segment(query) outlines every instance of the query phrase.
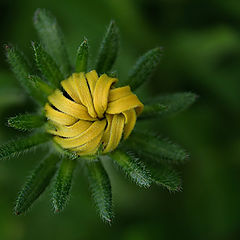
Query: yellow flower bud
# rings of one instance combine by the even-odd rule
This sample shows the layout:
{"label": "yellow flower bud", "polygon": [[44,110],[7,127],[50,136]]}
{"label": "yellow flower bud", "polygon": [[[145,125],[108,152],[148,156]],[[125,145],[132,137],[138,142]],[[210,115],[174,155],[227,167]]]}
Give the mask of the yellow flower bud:
{"label": "yellow flower bud", "polygon": [[118,80],[117,78],[112,78],[104,74],[99,77],[95,70],[87,73],[75,73],[67,79],[62,81],[61,84],[64,90],[63,92],[58,89],[48,97],[49,102],[45,106],[46,116],[53,124],[55,129],[49,129],[48,132],[54,135],[54,141],[63,148],[76,152],[79,156],[88,155],[94,155],[101,145],[104,153],[113,151],[118,145],[122,137],[125,139],[130,135],[135,125],[137,116],[143,111],[143,105],[135,94],[132,93],[129,86],[115,88],[114,85]]}

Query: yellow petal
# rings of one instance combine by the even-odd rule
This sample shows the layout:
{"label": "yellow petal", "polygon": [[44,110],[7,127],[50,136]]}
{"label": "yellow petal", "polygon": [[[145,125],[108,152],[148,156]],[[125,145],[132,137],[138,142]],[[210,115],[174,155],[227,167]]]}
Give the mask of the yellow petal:
{"label": "yellow petal", "polygon": [[75,87],[77,91],[79,97],[82,103],[85,107],[87,107],[89,115],[93,118],[96,118],[97,116],[97,115],[94,108],[93,103],[93,102],[89,87],[86,79],[84,73],[78,73],[80,74],[75,73],[73,76]]}
{"label": "yellow petal", "polygon": [[67,79],[61,82],[61,84],[64,89],[74,101],[81,104],[81,101],[78,95],[74,86],[73,79],[72,75],[71,77],[70,77]]}
{"label": "yellow petal", "polygon": [[94,92],[93,100],[95,108],[96,111],[98,116],[100,119],[103,118],[103,115],[107,108],[109,90],[112,84],[116,82],[118,80],[115,78],[111,78],[109,77],[105,74],[104,74],[100,76],[100,77],[97,81]]}
{"label": "yellow petal", "polygon": [[102,139],[104,147],[105,146],[106,146],[109,141],[110,135],[111,127],[113,116],[114,115],[106,114],[107,126],[107,127],[104,132]]}
{"label": "yellow petal", "polygon": [[134,94],[132,94],[125,97],[124,97],[112,102],[109,102],[106,112],[106,113],[111,114],[118,114],[131,109],[135,108],[138,115],[142,112],[143,108],[143,104],[139,101],[138,97]]}
{"label": "yellow petal", "polygon": [[124,111],[123,114],[125,117],[124,135],[124,139],[127,139],[128,137],[131,133],[134,127],[136,122],[136,118],[137,118],[135,109],[129,109],[131,110]]}
{"label": "yellow petal", "polygon": [[79,147],[72,149],[73,151],[77,151],[79,155],[89,155],[90,153],[92,154],[96,153],[97,149],[98,150],[100,143],[101,145],[101,141],[103,133],[102,131],[99,135],[89,142],[83,145],[82,145]]}
{"label": "yellow petal", "polygon": [[108,101],[110,102],[115,101],[119,99],[127,96],[132,94],[132,93],[129,86],[125,86],[123,87],[112,89],[110,89]]}
{"label": "yellow petal", "polygon": [[54,122],[55,122],[62,125],[70,125],[76,122],[77,120],[77,119],[69,115],[58,111],[54,109],[47,103],[45,106],[46,117]]}
{"label": "yellow petal", "polygon": [[103,152],[104,153],[110,152],[115,149],[118,145],[121,139],[123,131],[125,119],[123,115],[121,114],[117,114],[113,116],[110,132],[110,137],[106,147]]}
{"label": "yellow petal", "polygon": [[64,148],[68,148],[67,149],[71,148],[75,148],[80,146],[86,143],[91,141],[96,137],[102,132],[103,132],[106,125],[106,121],[105,119],[100,121],[95,121],[88,129],[81,134],[76,137],[70,138],[62,138],[58,136],[55,136],[54,139],[56,142]]}
{"label": "yellow petal", "polygon": [[86,72],[86,77],[88,82],[89,88],[90,86],[91,95],[93,96],[95,88],[96,83],[98,79],[98,75],[96,71],[94,70],[91,71],[87,73]]}
{"label": "yellow petal", "polygon": [[86,107],[80,104],[74,102],[70,100],[63,96],[62,92],[60,90],[56,90],[53,94],[48,97],[49,102],[54,105],[57,109],[74,117],[78,119],[94,121],[92,120],[96,120],[90,116],[89,115]]}
{"label": "yellow petal", "polygon": [[89,128],[93,123],[94,122],[91,122],[83,120],[80,120],[74,124],[70,126],[66,126],[60,125],[56,126],[56,131],[52,132],[52,134],[57,135],[61,137],[72,138],[70,137],[75,137],[81,134]]}

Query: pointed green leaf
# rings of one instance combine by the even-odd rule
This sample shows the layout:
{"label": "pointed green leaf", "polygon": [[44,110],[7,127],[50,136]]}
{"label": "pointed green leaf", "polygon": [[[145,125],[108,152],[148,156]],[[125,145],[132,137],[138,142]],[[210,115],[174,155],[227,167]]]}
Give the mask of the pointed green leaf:
{"label": "pointed green leaf", "polygon": [[86,162],[86,166],[90,188],[95,205],[99,214],[102,219],[110,224],[111,223],[113,218],[112,205],[112,194],[110,181],[107,173],[102,165],[100,161],[89,161],[91,162]]}
{"label": "pointed green leaf", "polygon": [[124,84],[130,85],[132,91],[136,90],[139,87],[146,81],[149,80],[160,62],[160,60],[162,53],[162,49],[158,47],[149,51],[137,60],[137,61],[131,70],[130,70],[128,79],[126,83]]}
{"label": "pointed green leaf", "polygon": [[33,130],[33,129],[42,127],[44,125],[45,121],[46,120],[44,116],[35,114],[22,114],[17,116],[9,118],[8,123],[9,126],[19,130],[28,131]]}
{"label": "pointed green leaf", "polygon": [[56,155],[52,154],[42,161],[34,170],[28,178],[17,198],[16,204],[14,209],[15,215],[19,215],[27,211],[31,206],[39,197],[44,191],[49,184],[57,169],[56,165],[60,158]]}
{"label": "pointed green leaf", "polygon": [[60,68],[65,77],[67,77],[71,72],[71,66],[69,60],[68,54],[66,48],[64,38],[61,30],[54,16],[48,11],[44,9],[37,9],[34,15],[34,26],[42,43],[47,51],[57,64]]}
{"label": "pointed green leaf", "polygon": [[139,156],[143,156],[147,158],[151,158],[156,160],[157,161],[161,161],[169,163],[184,163],[188,157],[188,155],[184,149],[183,149],[178,145],[174,144],[169,141],[165,139],[162,139],[150,133],[134,131],[130,136],[123,144],[123,148],[130,149],[137,153]]}
{"label": "pointed green leaf", "polygon": [[146,168],[144,163],[138,160],[133,154],[124,152],[119,150],[110,153],[109,155],[113,160],[116,165],[123,171],[125,175],[138,185],[142,187],[150,187],[152,180],[149,172]]}
{"label": "pointed green leaf", "polygon": [[118,29],[114,21],[111,21],[106,32],[100,47],[99,53],[96,64],[96,70],[99,74],[104,73],[106,73],[111,70],[112,67],[116,59],[118,53],[119,45],[119,34]]}
{"label": "pointed green leaf", "polygon": [[75,72],[87,72],[88,56],[88,43],[87,39],[84,39],[84,40],[79,47],[77,53],[76,64],[75,68]]}
{"label": "pointed green leaf", "polygon": [[[155,108],[153,107],[159,104],[166,106],[165,107],[165,109],[164,109],[157,114],[156,116],[161,117],[170,116],[178,113],[184,110],[192,105],[195,101],[197,97],[197,95],[193,93],[189,92],[183,92],[181,93],[177,93],[159,96],[155,98],[152,99],[150,104],[145,106],[147,107],[147,111],[149,107]],[[143,112],[143,116],[144,118],[144,114]]]}
{"label": "pointed green leaf", "polygon": [[55,212],[59,212],[63,210],[68,202],[70,197],[69,195],[71,188],[73,175],[76,165],[76,160],[68,159],[69,158],[64,158],[58,171],[53,188],[52,199],[54,210]]}
{"label": "pointed green leaf", "polygon": [[138,119],[150,119],[156,117],[157,117],[162,114],[167,107],[166,106],[159,103],[154,104],[144,105],[144,109],[140,116],[139,115]]}
{"label": "pointed green leaf", "polygon": [[147,159],[145,162],[147,167],[151,173],[152,181],[156,184],[166,188],[170,191],[180,191],[181,189],[181,183],[182,185],[181,179],[177,171],[169,167],[162,164],[157,164]]}
{"label": "pointed green leaf", "polygon": [[0,148],[0,159],[11,157],[19,153],[26,152],[24,151],[29,150],[41,144],[48,142],[51,138],[51,137],[49,134],[45,133],[36,133],[27,137],[23,137],[9,142],[1,145]]}
{"label": "pointed green leaf", "polygon": [[57,88],[60,86],[60,81],[64,80],[64,78],[58,67],[55,62],[49,54],[45,51],[41,45],[33,42],[32,45],[34,50],[36,63],[39,69],[43,75],[48,81],[51,85]]}
{"label": "pointed green leaf", "polygon": [[26,58],[23,54],[23,53],[18,50],[17,48],[5,45],[7,60],[11,67],[14,73],[19,81],[21,85],[26,91],[30,96],[34,98],[34,100],[39,100],[39,95],[38,90],[34,88],[32,84],[31,79],[28,78],[29,75],[31,70],[31,67],[28,62]]}

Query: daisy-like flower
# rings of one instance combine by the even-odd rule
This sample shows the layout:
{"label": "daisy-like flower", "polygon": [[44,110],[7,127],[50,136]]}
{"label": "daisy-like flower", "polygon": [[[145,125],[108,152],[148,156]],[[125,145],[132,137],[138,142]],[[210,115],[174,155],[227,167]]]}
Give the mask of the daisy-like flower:
{"label": "daisy-like flower", "polygon": [[181,190],[181,181],[178,174],[173,168],[174,164],[184,162],[188,155],[181,147],[148,131],[135,130],[136,121],[156,117],[160,118],[181,111],[193,103],[196,96],[191,93],[181,93],[159,96],[145,104],[134,92],[143,82],[149,79],[159,62],[162,52],[161,48],[155,48],[139,58],[134,66],[130,71],[128,79],[120,82],[112,68],[117,56],[119,41],[118,30],[115,23],[111,22],[102,41],[95,66],[91,68],[88,67],[88,43],[86,38],[78,48],[75,67],[71,66],[61,31],[55,19],[48,11],[39,9],[34,15],[34,25],[38,33],[41,43],[31,43],[34,51],[35,62],[31,65],[23,54],[15,47],[5,45],[7,59],[13,71],[23,87],[37,104],[37,109],[36,113],[18,115],[9,119],[9,125],[19,130],[33,131],[28,137],[15,139],[0,146],[0,158],[4,159],[46,144],[46,156],[34,170],[27,180],[18,196],[14,210],[17,215],[24,214],[52,181],[52,192],[51,199],[55,213],[62,211],[68,202],[74,173],[78,163],[85,170],[96,207],[102,219],[110,223],[113,217],[112,208],[112,197],[110,180],[104,166],[105,161],[111,160],[129,179],[142,187],[149,187],[153,183],[164,187],[171,191]]}

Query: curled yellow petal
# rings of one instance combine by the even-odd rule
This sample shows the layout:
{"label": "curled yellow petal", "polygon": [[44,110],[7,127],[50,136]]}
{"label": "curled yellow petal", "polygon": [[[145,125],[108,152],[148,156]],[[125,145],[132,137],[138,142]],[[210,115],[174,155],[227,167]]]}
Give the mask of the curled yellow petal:
{"label": "curled yellow petal", "polygon": [[61,82],[61,84],[64,89],[75,102],[81,104],[81,101],[76,91],[74,90],[75,88],[73,80],[73,77],[70,77],[70,78]]}
{"label": "curled yellow petal", "polygon": [[56,90],[53,94],[48,97],[49,102],[59,110],[78,119],[89,120],[96,120],[90,116],[88,112],[86,107],[82,105],[70,100],[71,99],[66,98],[60,90]]}
{"label": "curled yellow petal", "polygon": [[93,105],[93,101],[91,93],[86,79],[84,73],[78,73],[80,74],[75,73],[74,75],[73,73],[74,85],[76,89],[82,104],[87,108],[89,114],[92,118],[96,118],[97,116]]}
{"label": "curled yellow petal", "polygon": [[98,80],[98,76],[96,71],[94,70],[92,71],[91,71],[87,73],[86,74],[87,81],[90,88],[91,94],[93,96],[97,80]]}
{"label": "curled yellow petal", "polygon": [[55,134],[56,135],[62,137],[71,138],[75,137],[79,135],[90,127],[93,123],[88,121],[80,120],[75,123],[69,126],[60,125],[54,125],[56,126],[56,130],[50,132]]}
{"label": "curled yellow petal", "polygon": [[118,114],[131,109],[136,109],[136,111],[139,115],[141,113],[143,109],[143,105],[139,100],[136,95],[132,94],[127,96],[126,96],[122,98],[116,100],[112,102],[109,102],[106,112],[106,113],[111,114]]}
{"label": "curled yellow petal", "polygon": [[129,86],[123,86],[125,87],[114,88],[116,89],[111,89],[109,92],[109,97],[108,102],[116,101],[117,100],[132,94],[131,90]]}
{"label": "curled yellow petal", "polygon": [[100,134],[104,130],[106,123],[105,119],[100,121],[96,121],[93,123],[91,125],[88,129],[82,132],[82,133],[75,137],[69,138],[65,138],[57,136],[54,137],[54,140],[60,145],[64,148],[68,149],[71,148],[75,148],[89,142]]}
{"label": "curled yellow petal", "polygon": [[115,116],[114,114],[112,121],[110,131],[110,135],[109,140],[103,152],[106,153],[111,151],[115,149],[118,145],[121,139],[123,131],[124,126],[124,122],[125,120],[123,115],[121,114],[116,114]]}
{"label": "curled yellow petal", "polygon": [[117,79],[108,77],[106,74],[104,74],[100,76],[100,77],[97,81],[95,86],[93,98],[94,102],[94,105],[99,118],[103,118],[103,115],[107,108],[108,104],[108,98],[109,92],[111,85],[117,81]]}
{"label": "curled yellow petal", "polygon": [[135,125],[137,117],[136,115],[136,111],[133,109],[129,109],[131,110],[124,111],[123,114],[125,118],[124,135],[124,139],[128,138],[128,137],[131,133]]}
{"label": "curled yellow petal", "polygon": [[135,94],[132,93],[129,86],[115,88],[114,85],[118,80],[110,77],[104,74],[99,77],[96,71],[94,70],[87,73],[76,73],[61,82],[63,88],[63,92],[57,89],[53,94],[48,97],[49,102],[45,106],[45,111],[47,117],[54,127],[48,130],[54,137],[54,141],[63,148],[71,150],[81,156],[88,155],[92,155],[96,154],[101,145],[102,153],[107,153],[113,151],[119,144],[122,138],[126,139],[131,133],[135,125],[137,117],[143,110],[143,105]]}
{"label": "curled yellow petal", "polygon": [[77,119],[69,115],[62,112],[58,111],[54,109],[47,103],[45,106],[46,117],[52,121],[59,124],[64,125],[69,125],[74,124],[77,120]]}

